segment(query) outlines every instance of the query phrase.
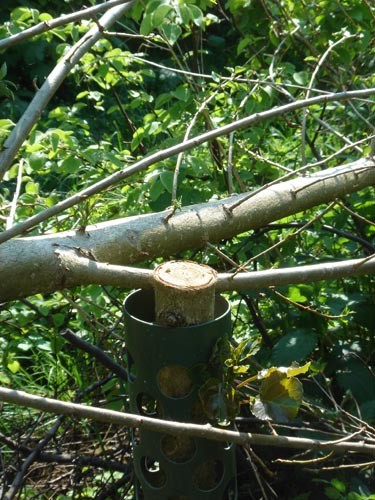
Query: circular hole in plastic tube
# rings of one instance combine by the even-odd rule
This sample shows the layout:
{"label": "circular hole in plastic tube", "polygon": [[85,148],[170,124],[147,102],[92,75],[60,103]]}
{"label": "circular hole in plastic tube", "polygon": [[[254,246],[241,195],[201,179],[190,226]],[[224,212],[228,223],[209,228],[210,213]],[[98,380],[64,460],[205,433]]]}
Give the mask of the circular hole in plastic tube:
{"label": "circular hole in plastic tube", "polygon": [[151,417],[155,417],[160,415],[160,409],[157,400],[148,394],[142,392],[137,395],[136,400],[138,413],[142,415]]}
{"label": "circular hole in plastic tube", "polygon": [[158,372],[157,377],[158,386],[160,390],[165,396],[173,398],[182,398],[188,395],[191,391],[193,386],[190,374],[189,369],[180,365],[170,365],[162,367]]}
{"label": "circular hole in plastic tube", "polygon": [[141,470],[145,480],[146,480],[149,485],[155,488],[162,488],[166,483],[166,475],[164,471],[160,466],[159,462],[149,457],[145,456],[141,458]]}
{"label": "circular hole in plastic tube", "polygon": [[209,491],[215,489],[219,485],[223,478],[224,474],[224,467],[222,461],[215,459],[210,459],[197,466],[193,474],[193,483],[199,490],[204,491]]}
{"label": "circular hole in plastic tube", "polygon": [[182,463],[187,462],[192,459],[196,451],[196,446],[195,441],[192,437],[188,436],[181,435],[177,436],[168,435],[164,435],[161,440],[161,449],[166,458],[171,461],[178,463]]}

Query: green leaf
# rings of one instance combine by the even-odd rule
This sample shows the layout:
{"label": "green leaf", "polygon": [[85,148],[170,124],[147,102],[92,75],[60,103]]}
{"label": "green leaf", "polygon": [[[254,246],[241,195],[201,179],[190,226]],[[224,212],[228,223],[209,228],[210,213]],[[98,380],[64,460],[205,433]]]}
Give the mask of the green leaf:
{"label": "green leaf", "polygon": [[23,351],[27,351],[31,349],[32,347],[32,343],[24,341],[26,342],[17,343],[17,348]]}
{"label": "green leaf", "polygon": [[294,361],[298,362],[304,360],[315,348],[317,344],[317,336],[315,332],[303,329],[297,329],[282,337],[272,348],[271,361],[274,365],[285,366],[289,365]]}
{"label": "green leaf", "polygon": [[189,7],[185,5],[180,5],[180,6],[176,8],[176,10],[178,13],[180,17],[183,24],[188,25],[193,16],[192,15],[192,14]]}
{"label": "green leaf", "polygon": [[18,7],[11,12],[11,16],[10,16],[12,21],[16,21],[18,22],[25,21],[31,18],[33,14],[32,11],[34,9],[25,8],[27,7]]}
{"label": "green leaf", "polygon": [[293,74],[293,78],[296,83],[303,86],[307,85],[309,81],[309,76],[307,72],[308,71],[299,71],[301,72],[296,72]]}
{"label": "green leaf", "polygon": [[4,373],[0,371],[0,384],[4,386],[7,385],[9,385],[11,383],[11,379]]}
{"label": "green leaf", "polygon": [[335,489],[334,487],[330,486],[329,486],[324,489],[325,494],[327,497],[328,498],[332,500],[338,500],[343,498],[340,492]]}
{"label": "green leaf", "polygon": [[153,13],[151,22],[152,26],[157,28],[158,27],[164,22],[171,10],[173,10],[173,7],[169,5],[163,4],[159,5]]}
{"label": "green leaf", "polygon": [[51,147],[53,152],[56,152],[60,141],[60,138],[58,134],[54,132],[50,134],[50,141]]}
{"label": "green leaf", "polygon": [[38,194],[39,190],[39,184],[31,181],[28,181],[25,187],[25,192],[29,194]]}
{"label": "green leaf", "polygon": [[155,181],[152,185],[149,191],[149,196],[151,201],[156,201],[163,192],[165,192],[165,189],[163,185],[159,180],[155,180]]}
{"label": "green leaf", "polygon": [[191,93],[190,89],[184,86],[179,86],[176,90],[171,92],[171,95],[184,102],[188,102],[191,97]]}
{"label": "green leaf", "polygon": [[369,422],[373,424],[375,423],[375,399],[369,401],[367,401],[360,405],[360,411],[361,417],[364,421]]}
{"label": "green leaf", "polygon": [[344,483],[336,478],[335,478],[331,480],[331,485],[335,488],[342,493],[343,493],[346,491],[346,487]]}
{"label": "green leaf", "polygon": [[152,30],[152,19],[150,14],[145,14],[141,23],[140,28],[140,34],[144,36],[146,36],[150,34]]}
{"label": "green leaf", "polygon": [[37,152],[31,154],[28,160],[29,164],[29,165],[33,171],[37,171],[41,170],[44,166],[47,160],[47,157],[42,153]]}
{"label": "green leaf", "polygon": [[174,175],[172,172],[166,171],[160,175],[160,178],[161,182],[166,190],[170,193],[172,193],[173,183],[173,179]]}
{"label": "green leaf", "polygon": [[294,377],[299,375],[304,374],[308,372],[310,368],[311,362],[309,362],[300,367],[289,367],[287,371],[287,376],[290,377]]}
{"label": "green leaf", "polygon": [[300,290],[299,287],[295,286],[290,286],[288,292],[288,297],[293,301],[299,303],[307,302],[308,298],[303,295],[302,295]]}
{"label": "green leaf", "polygon": [[204,19],[203,14],[201,10],[198,6],[194,5],[189,5],[190,11],[190,15],[192,20],[195,25],[201,28],[205,27],[204,26]]}
{"label": "green leaf", "polygon": [[80,159],[73,157],[67,157],[61,164],[61,168],[64,172],[69,173],[73,173],[78,172],[79,168],[83,165]]}
{"label": "green leaf", "polygon": [[7,363],[7,367],[13,374],[17,373],[20,369],[21,367],[20,363],[16,360],[12,360]]}
{"label": "green leaf", "polygon": [[52,18],[53,20],[53,16],[48,13],[40,13],[39,17],[39,21],[43,22],[47,22],[51,20]]}
{"label": "green leaf", "polygon": [[344,391],[350,391],[359,404],[373,400],[375,392],[375,377],[368,367],[364,365],[361,361],[356,358],[350,358],[345,361],[342,367],[336,370],[336,378],[339,385]]}
{"label": "green leaf", "polygon": [[164,34],[165,37],[170,45],[173,46],[179,38],[182,33],[181,27],[176,24],[168,23],[164,23],[162,26],[162,30]]}
{"label": "green leaf", "polygon": [[7,130],[13,126],[14,126],[14,122],[13,122],[9,119],[0,119],[0,130]]}
{"label": "green leaf", "polygon": [[0,80],[1,80],[6,76],[7,72],[7,66],[5,61],[1,66],[0,69]]}

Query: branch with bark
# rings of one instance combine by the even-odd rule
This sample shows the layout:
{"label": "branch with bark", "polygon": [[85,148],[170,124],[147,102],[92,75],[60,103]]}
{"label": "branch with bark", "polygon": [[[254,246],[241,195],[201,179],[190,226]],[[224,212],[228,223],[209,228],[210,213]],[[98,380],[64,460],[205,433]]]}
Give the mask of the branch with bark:
{"label": "branch with bark", "polygon": [[[117,267],[130,265],[162,256],[169,256],[190,248],[202,248],[208,242],[213,243],[263,226],[287,216],[336,199],[375,184],[375,162],[367,158],[345,165],[274,185],[250,197],[247,193],[217,201],[185,207],[166,221],[168,211],[125,218],[88,226],[85,231],[70,231],[52,235],[15,239],[0,245],[0,300],[5,301],[45,292],[52,292],[63,288],[93,283],[129,287],[151,287],[149,273],[144,270]],[[373,273],[373,259],[363,263],[359,260],[332,265],[310,266],[296,270],[277,270],[262,271],[269,274],[239,274],[234,281],[229,274],[220,283],[221,290],[248,288],[250,281],[258,286],[268,286],[293,282],[324,279],[369,273]],[[236,208],[228,210],[235,203]]]}
{"label": "branch with bark", "polygon": [[[29,230],[44,221],[78,204],[93,195],[102,192],[136,173],[144,171],[154,164],[207,142],[237,130],[252,126],[257,123],[300,109],[319,104],[323,104],[328,102],[367,97],[375,94],[375,88],[361,90],[327,94],[308,99],[300,100],[248,116],[234,121],[229,124],[209,131],[178,144],[157,152],[146,157],[131,166],[127,166],[117,172],[69,197],[53,206],[43,210],[35,215],[5,231],[0,234],[0,244]],[[0,179],[10,165],[13,158],[33,125],[40,118],[40,111],[43,107],[43,95],[40,95],[41,103],[37,102],[37,95],[5,143],[3,153],[0,153]],[[60,73],[63,68],[60,68],[55,76],[59,78],[59,86],[62,81]],[[81,55],[82,46],[76,53]],[[48,94],[48,98],[47,103],[52,95]],[[92,42],[91,37],[87,42]],[[41,106],[36,109],[37,105]]]}
{"label": "branch with bark", "polygon": [[125,413],[61,401],[29,394],[25,392],[0,387],[0,400],[5,402],[53,413],[91,419],[91,420],[130,427],[146,429],[152,431],[174,435],[186,435],[199,438],[203,438],[223,442],[230,442],[240,445],[256,445],[289,448],[324,450],[340,453],[349,451],[375,455],[375,445],[360,441],[346,441],[345,438],[335,441],[328,441],[304,438],[246,433],[214,428],[210,424],[202,425],[169,421],[143,416]]}
{"label": "branch with bark", "polygon": [[108,0],[106,2],[68,14],[63,15],[51,20],[41,22],[36,25],[8,37],[0,40],[0,50],[4,50],[19,43],[23,42],[28,39],[64,25],[84,19],[94,18],[96,14],[102,11],[106,11],[113,7],[129,2],[129,0]]}

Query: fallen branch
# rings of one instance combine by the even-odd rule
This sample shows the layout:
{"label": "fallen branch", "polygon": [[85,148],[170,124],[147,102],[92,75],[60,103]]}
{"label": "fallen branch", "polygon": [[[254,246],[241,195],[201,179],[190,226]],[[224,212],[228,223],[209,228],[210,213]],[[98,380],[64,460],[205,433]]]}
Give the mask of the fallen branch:
{"label": "fallen branch", "polygon": [[[165,217],[171,211],[135,216],[87,226],[85,231],[71,231],[37,237],[19,238],[0,245],[0,302],[79,285],[96,284],[105,284],[127,288],[146,288],[152,286],[148,271],[134,268],[122,267],[158,257],[175,255],[189,248],[202,248],[209,242],[217,242],[252,229],[263,227],[276,220],[321,204],[326,203],[368,186],[375,185],[375,163],[369,159],[362,159],[346,165],[275,185],[244,201],[248,194],[240,195],[217,201],[185,207],[176,213],[165,223]],[[281,270],[262,271],[258,273],[239,274],[235,281],[231,275],[223,276],[219,284],[219,290],[242,289],[266,286],[271,286],[372,273],[374,269],[374,262],[357,260],[340,263],[333,263]],[[227,206],[238,199],[237,207],[228,213]]]}
{"label": "fallen branch", "polygon": [[32,395],[25,392],[0,387],[0,400],[20,406],[28,407],[52,413],[74,416],[112,424],[123,425],[129,427],[147,429],[152,431],[174,435],[183,435],[223,442],[232,442],[239,445],[256,445],[287,448],[324,450],[331,450],[337,453],[342,453],[348,451],[375,455],[375,445],[368,444],[363,441],[326,441],[314,439],[246,433],[226,430],[215,428],[208,424],[204,425],[174,422],[137,415],[130,414],[78,404],[60,401],[53,399]]}

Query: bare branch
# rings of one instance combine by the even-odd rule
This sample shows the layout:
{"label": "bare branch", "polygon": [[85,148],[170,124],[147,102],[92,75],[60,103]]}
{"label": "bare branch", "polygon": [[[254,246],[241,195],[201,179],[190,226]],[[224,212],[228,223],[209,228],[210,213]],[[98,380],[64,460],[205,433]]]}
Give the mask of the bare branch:
{"label": "bare branch", "polygon": [[347,441],[335,442],[312,439],[270,435],[255,434],[225,430],[213,427],[209,424],[203,425],[188,423],[180,423],[131,414],[123,413],[111,410],[66,402],[48,398],[32,395],[25,392],[0,387],[0,400],[5,402],[53,413],[80,417],[102,422],[146,429],[156,432],[178,435],[186,435],[223,442],[231,442],[241,445],[257,445],[288,448],[331,450],[340,453],[348,451],[370,454],[375,454],[375,445],[368,444],[363,441]]}
{"label": "bare branch", "polygon": [[103,3],[69,14],[63,15],[57,18],[42,22],[36,25],[26,29],[21,32],[0,40],[0,50],[4,50],[28,39],[63,25],[73,22],[93,17],[96,13],[107,10],[115,6],[125,3],[130,0],[109,0]]}
{"label": "bare branch", "polygon": [[371,260],[367,258],[361,259],[354,259],[341,262],[331,262],[287,268],[275,269],[237,274],[234,279],[232,274],[218,274],[217,290],[236,290],[257,289],[272,286],[281,286],[290,284],[310,282],[370,274],[375,274],[375,254]]}
{"label": "bare branch", "polygon": [[[362,275],[375,274],[375,255],[369,260],[368,258],[348,260],[340,262],[331,262],[293,267],[249,272],[236,274],[228,273],[218,273],[217,291],[258,289],[300,283],[342,278]],[[117,286],[124,288],[153,288],[153,274],[151,270],[124,267],[97,262],[76,255],[71,252],[65,252],[66,262],[74,265],[67,264],[66,281],[70,286],[82,284],[83,276],[87,276],[88,283],[95,284]]]}
{"label": "bare branch", "polygon": [[49,75],[41,87],[36,93],[33,99],[8,138],[3,145],[3,149],[0,155],[0,181],[11,164],[16,154],[32,128],[37,122],[48,103],[71,70],[78,62],[81,58],[103,35],[103,30],[108,28],[122,15],[131,8],[135,0],[131,0],[122,5],[112,8],[102,16],[96,26],[89,30],[67,53],[55,67]]}
{"label": "bare branch", "polygon": [[[173,218],[166,222],[165,218],[170,211],[130,217],[101,223],[86,227],[86,231],[69,231],[57,234],[15,239],[0,246],[0,300],[10,300],[44,292],[50,292],[68,287],[92,283],[101,273],[101,279],[116,282],[121,286],[151,286],[146,272],[142,273],[135,269],[118,270],[123,276],[123,280],[107,263],[126,266],[158,257],[174,255],[189,248],[202,248],[209,242],[217,242],[252,229],[263,227],[276,220],[321,204],[325,204],[368,186],[375,185],[375,162],[369,159],[362,160],[279,184],[261,192],[237,206],[233,211],[228,213],[227,204],[236,199],[241,200],[246,194],[186,207],[174,214]],[[364,266],[354,266],[344,275],[361,274]],[[302,281],[314,280],[314,275],[307,273],[297,278]],[[327,279],[331,272],[328,268],[315,279]],[[87,257],[84,264],[81,260],[77,266],[77,257]],[[226,285],[229,289],[234,288],[230,278]]]}
{"label": "bare branch", "polygon": [[[201,144],[223,135],[230,134],[232,131],[248,127],[254,124],[295,110],[300,109],[317,104],[328,102],[369,96],[375,94],[375,88],[369,88],[369,89],[328,94],[307,99],[297,101],[248,116],[221,127],[209,131],[186,141],[157,152],[137,162],[130,167],[126,167],[121,170],[64,200],[52,207],[46,209],[31,217],[25,221],[17,224],[8,230],[0,233],[0,244],[16,236],[24,233],[42,222],[77,204],[91,196],[111,187],[120,181],[134,174],[145,170],[152,165],[180,153],[191,149]],[[2,163],[5,165],[0,153],[0,178],[1,176]],[[16,129],[12,132],[11,136],[17,135]],[[8,158],[6,165],[10,164],[12,158]]]}

